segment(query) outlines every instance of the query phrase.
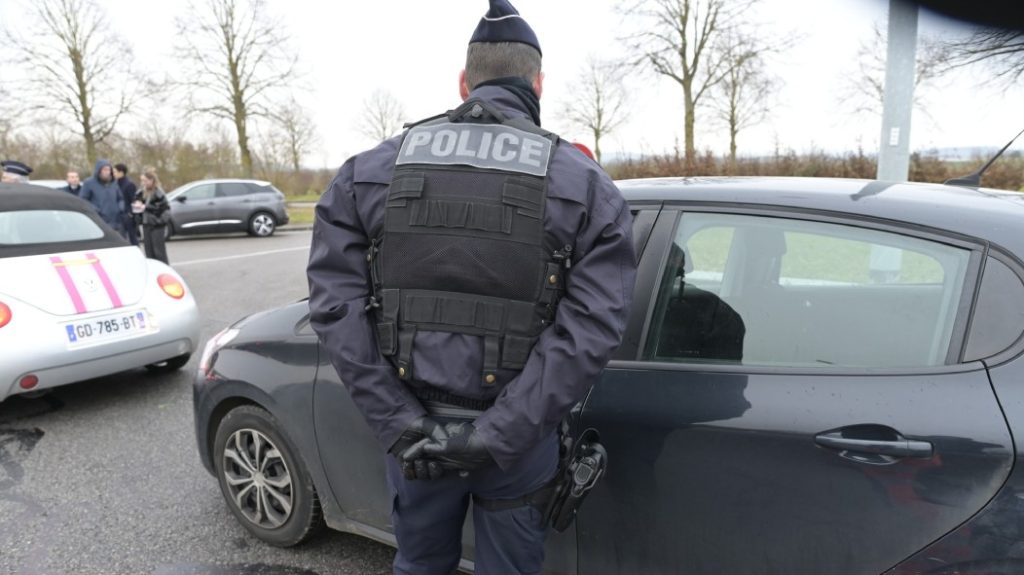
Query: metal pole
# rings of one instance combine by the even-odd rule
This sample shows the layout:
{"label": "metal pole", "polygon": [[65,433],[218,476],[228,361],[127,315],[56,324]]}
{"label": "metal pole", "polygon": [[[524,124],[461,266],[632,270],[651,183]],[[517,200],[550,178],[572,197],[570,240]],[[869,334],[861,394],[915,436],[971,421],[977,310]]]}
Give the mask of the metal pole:
{"label": "metal pole", "polygon": [[887,42],[887,54],[883,104],[883,118],[878,160],[877,179],[888,181],[906,181],[909,173],[909,141],[916,70],[916,55],[918,12],[916,3],[899,0],[890,0]]}

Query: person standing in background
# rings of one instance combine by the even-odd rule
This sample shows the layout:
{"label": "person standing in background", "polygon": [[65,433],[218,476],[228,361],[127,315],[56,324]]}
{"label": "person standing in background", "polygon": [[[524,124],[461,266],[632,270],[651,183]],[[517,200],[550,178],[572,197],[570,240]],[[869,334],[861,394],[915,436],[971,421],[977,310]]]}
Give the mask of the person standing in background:
{"label": "person standing in background", "polygon": [[146,257],[168,263],[165,241],[165,232],[169,217],[170,206],[163,191],[156,173],[152,168],[147,168],[143,173],[141,178],[142,188],[139,192],[139,196],[144,205],[141,218],[143,231],[143,242]]}
{"label": "person standing in background", "polygon": [[125,220],[124,215],[128,210],[121,191],[114,178],[110,162],[101,158],[96,162],[94,174],[83,183],[79,197],[91,203],[105,222],[125,237],[126,233],[124,227]]}
{"label": "person standing in background", "polygon": [[73,170],[69,170],[66,175],[67,186],[60,189],[77,197],[81,195],[82,186],[79,173]]}
{"label": "person standing in background", "polygon": [[129,209],[135,200],[138,190],[137,185],[127,176],[128,172],[128,167],[123,163],[114,164],[114,173],[118,186],[122,193],[125,210],[125,221],[124,225],[127,232],[127,237],[132,245],[139,245],[139,239],[138,228],[140,223],[140,218]]}
{"label": "person standing in background", "polygon": [[19,161],[13,160],[6,160],[0,163],[0,168],[3,168],[0,172],[0,183],[29,183],[29,176],[33,171],[31,167]]}

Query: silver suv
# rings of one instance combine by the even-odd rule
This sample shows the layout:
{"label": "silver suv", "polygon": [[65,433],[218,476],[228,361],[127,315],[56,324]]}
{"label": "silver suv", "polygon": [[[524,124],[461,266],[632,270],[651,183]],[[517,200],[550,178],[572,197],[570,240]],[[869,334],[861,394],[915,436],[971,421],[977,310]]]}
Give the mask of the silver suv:
{"label": "silver suv", "polygon": [[211,179],[188,183],[167,194],[171,205],[171,222],[166,229],[167,236],[175,235],[245,231],[252,235],[263,237],[272,235],[277,227],[288,223],[289,217],[286,207],[284,194],[267,181],[235,179]]}

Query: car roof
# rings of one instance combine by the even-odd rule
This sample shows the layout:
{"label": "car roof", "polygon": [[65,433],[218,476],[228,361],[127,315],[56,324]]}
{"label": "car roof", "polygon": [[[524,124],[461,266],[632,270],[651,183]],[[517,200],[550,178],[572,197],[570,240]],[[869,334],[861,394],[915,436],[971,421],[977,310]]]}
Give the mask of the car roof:
{"label": "car roof", "polygon": [[91,204],[71,194],[61,191],[28,183],[13,183],[0,185],[0,213],[31,210],[48,210],[71,211],[81,213],[87,217],[103,230],[104,234],[101,238],[80,241],[31,244],[0,244],[0,258],[38,255],[81,250],[129,246],[126,240],[103,221]]}
{"label": "car roof", "polygon": [[776,207],[841,213],[927,227],[982,239],[1013,249],[1019,253],[1024,250],[1024,235],[1019,231],[1024,223],[1024,193],[921,183],[901,183],[866,180],[831,178],[749,177],[695,177],[691,178],[660,178],[616,181],[626,199],[632,203],[661,202],[764,207]]}
{"label": "car roof", "polygon": [[51,188],[62,188],[68,186],[67,182],[63,180],[49,179],[45,179],[39,180],[33,179],[28,183],[35,185]]}
{"label": "car roof", "polygon": [[89,203],[73,195],[63,191],[30,182],[28,183],[18,183],[0,184],[0,211],[8,211],[34,209],[55,209],[75,211],[85,213],[93,213],[94,211]]}
{"label": "car roof", "polygon": [[195,184],[214,183],[249,183],[264,186],[272,185],[270,181],[252,179],[232,178],[217,178],[213,179],[208,179],[198,180],[186,183],[181,187],[190,186]]}

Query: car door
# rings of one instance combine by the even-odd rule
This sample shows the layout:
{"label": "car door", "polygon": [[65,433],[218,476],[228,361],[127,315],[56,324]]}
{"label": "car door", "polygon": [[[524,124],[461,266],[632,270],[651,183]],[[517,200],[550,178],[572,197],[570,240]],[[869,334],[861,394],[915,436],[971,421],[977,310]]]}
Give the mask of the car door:
{"label": "car door", "polygon": [[981,362],[958,362],[983,248],[962,239],[860,219],[748,208],[664,208],[641,260],[633,318],[619,360],[613,361],[583,407],[582,426],[597,428],[609,455],[609,469],[578,516],[580,573],[778,574],[782,573],[879,574],[966,521],[992,498],[1012,469],[1012,439]]}
{"label": "car door", "polygon": [[254,189],[251,185],[243,182],[222,182],[217,184],[217,199],[220,227],[227,229],[244,229],[249,216],[253,209]]}
{"label": "car door", "polygon": [[202,183],[194,186],[176,197],[172,209],[172,215],[176,233],[201,233],[215,231],[218,225],[219,217],[216,200],[216,185],[211,183]]}

